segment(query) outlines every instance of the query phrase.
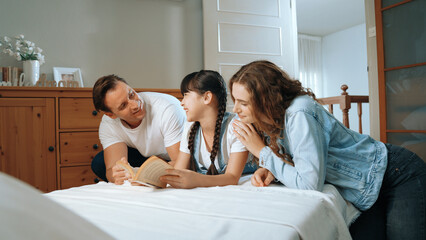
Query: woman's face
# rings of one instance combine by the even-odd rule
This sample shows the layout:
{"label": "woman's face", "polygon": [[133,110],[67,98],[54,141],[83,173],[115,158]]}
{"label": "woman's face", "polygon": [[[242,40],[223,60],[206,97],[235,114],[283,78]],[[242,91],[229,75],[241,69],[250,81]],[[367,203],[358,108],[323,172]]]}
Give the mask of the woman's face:
{"label": "woman's face", "polygon": [[234,104],[233,112],[238,114],[239,117],[242,122],[247,123],[254,123],[254,116],[250,99],[251,99],[250,93],[248,92],[244,86],[238,83],[234,83],[232,86],[232,95],[234,99]]}

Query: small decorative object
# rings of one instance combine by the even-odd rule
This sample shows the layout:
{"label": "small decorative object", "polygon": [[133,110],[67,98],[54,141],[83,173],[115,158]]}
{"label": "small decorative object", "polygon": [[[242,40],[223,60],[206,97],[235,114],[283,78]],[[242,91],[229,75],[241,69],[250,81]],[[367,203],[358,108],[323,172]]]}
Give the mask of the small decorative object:
{"label": "small decorative object", "polygon": [[[71,68],[57,67],[53,67],[54,80],[58,83],[58,88],[62,85],[65,87],[75,87],[73,86],[80,87],[84,87],[81,73],[80,68]],[[72,81],[76,82],[78,84],[73,83]]]}
{"label": "small decorative object", "polygon": [[52,80],[48,81],[45,73],[43,73],[42,75],[41,73],[40,79],[36,82],[35,86],[44,87],[56,87],[57,83],[57,82]]}
{"label": "small decorative object", "polygon": [[78,82],[74,80],[60,80],[58,83],[58,87],[79,87],[79,82]]}
{"label": "small decorative object", "polygon": [[0,47],[3,47],[2,52],[14,57],[19,61],[23,61],[23,73],[22,75],[26,83],[25,85],[34,85],[39,78],[39,72],[40,66],[45,62],[44,55],[41,54],[43,50],[35,45],[32,41],[24,40],[24,35],[20,34],[14,38],[15,41],[13,45],[12,39],[6,36],[0,39]]}

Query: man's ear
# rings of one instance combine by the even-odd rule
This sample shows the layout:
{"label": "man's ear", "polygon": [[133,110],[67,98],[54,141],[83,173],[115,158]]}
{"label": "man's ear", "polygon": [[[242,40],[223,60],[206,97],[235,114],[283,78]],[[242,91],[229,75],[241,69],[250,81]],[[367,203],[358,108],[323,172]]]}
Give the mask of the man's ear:
{"label": "man's ear", "polygon": [[208,91],[204,93],[203,99],[205,104],[210,104],[212,101],[213,100],[213,96],[212,92]]}
{"label": "man's ear", "polygon": [[104,114],[113,119],[116,119],[117,117],[114,113],[110,112],[104,112]]}

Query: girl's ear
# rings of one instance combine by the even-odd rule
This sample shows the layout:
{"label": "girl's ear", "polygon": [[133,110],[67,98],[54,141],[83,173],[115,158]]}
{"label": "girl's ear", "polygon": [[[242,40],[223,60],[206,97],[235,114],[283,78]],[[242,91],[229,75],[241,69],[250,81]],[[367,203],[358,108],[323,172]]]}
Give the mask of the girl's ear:
{"label": "girl's ear", "polygon": [[213,95],[212,92],[208,91],[204,93],[203,98],[205,104],[209,104],[211,103],[213,99]]}

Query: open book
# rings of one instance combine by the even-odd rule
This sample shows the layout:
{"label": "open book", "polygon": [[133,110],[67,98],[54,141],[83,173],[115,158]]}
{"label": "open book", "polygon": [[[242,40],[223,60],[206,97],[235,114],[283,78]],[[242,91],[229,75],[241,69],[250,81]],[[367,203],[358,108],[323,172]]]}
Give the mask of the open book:
{"label": "open book", "polygon": [[173,169],[173,166],[170,165],[163,160],[155,156],[152,156],[146,160],[139,168],[135,168],[131,167],[127,162],[127,164],[120,161],[119,160],[116,164],[121,167],[130,174],[131,178],[130,182],[136,182],[141,184],[147,186],[155,188],[166,188],[166,183],[161,182],[159,178],[162,176],[167,174],[165,170],[168,169]]}

